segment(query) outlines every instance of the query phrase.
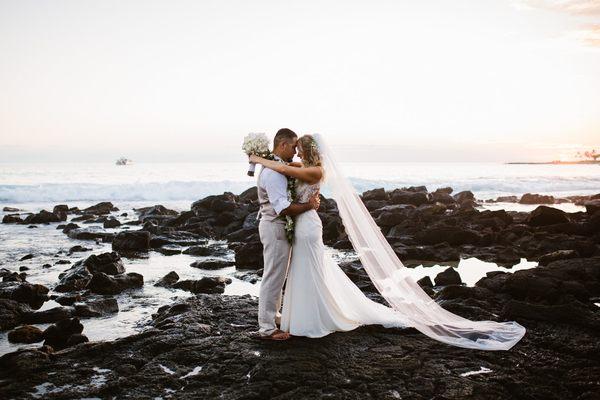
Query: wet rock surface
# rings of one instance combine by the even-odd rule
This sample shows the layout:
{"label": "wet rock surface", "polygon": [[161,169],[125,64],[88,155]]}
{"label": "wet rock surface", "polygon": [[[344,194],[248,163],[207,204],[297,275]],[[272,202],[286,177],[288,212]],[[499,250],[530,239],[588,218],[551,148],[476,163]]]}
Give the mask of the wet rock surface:
{"label": "wet rock surface", "polygon": [[114,206],[111,202],[101,202],[89,207],[88,207],[83,210],[83,213],[88,214],[102,215],[109,214],[114,211],[118,211],[118,208]]}
{"label": "wet rock surface", "polygon": [[48,299],[47,293],[50,292],[48,288],[42,285],[37,284],[33,284],[26,282],[4,281],[0,283],[0,299],[10,299],[18,302],[27,304],[34,309],[40,308],[43,303]]}
{"label": "wet rock surface", "polygon": [[198,280],[184,280],[173,283],[170,287],[186,290],[196,294],[201,293],[223,293],[225,289],[225,286],[231,283],[231,279],[226,277],[204,277]]}
{"label": "wet rock surface", "polygon": [[[481,211],[472,192],[441,188],[431,193],[421,186],[393,190],[375,189],[362,194],[363,201],[398,256],[409,267],[428,262],[449,262],[472,256],[511,267],[523,258],[540,262],[540,267],[515,273],[491,272],[473,287],[465,286],[453,267],[436,276],[418,282],[433,299],[451,311],[471,319],[516,320],[529,330],[523,340],[509,352],[479,352],[442,345],[411,329],[387,329],[371,326],[318,339],[295,338],[287,343],[258,342],[249,336],[256,327],[256,298],[220,295],[232,280],[210,270],[235,269],[231,276],[253,284],[261,277],[263,260],[256,218],[258,207],[255,187],[239,195],[228,193],[207,197],[192,204],[189,211],[178,212],[159,205],[137,209],[134,213],[118,215],[115,205],[106,201],[83,210],[58,204],[51,212],[28,213],[12,208],[2,222],[9,224],[54,224],[72,239],[87,241],[65,247],[47,265],[50,271],[73,260],[73,266],[62,272],[55,287],[27,282],[29,267],[16,264],[0,270],[0,328],[19,343],[45,343],[42,347],[9,353],[0,358],[0,398],[28,398],[42,386],[45,398],[120,397],[145,398],[340,398],[491,399],[504,398],[593,399],[600,389],[596,376],[600,374],[599,319],[600,289],[600,211],[595,196],[578,196],[568,200],[532,194],[496,200],[541,205],[531,212]],[[89,342],[79,318],[100,318],[120,313],[116,296],[134,296],[145,283],[142,274],[127,273],[121,257],[151,257],[157,254],[189,257],[184,265],[199,273],[198,279],[182,279],[173,271],[157,281],[154,286],[191,292],[197,296],[160,308],[145,332],[112,342]],[[325,243],[338,249],[351,250],[334,200],[322,198],[319,215],[323,223]],[[358,260],[341,263],[342,270],[371,298],[383,302]],[[586,211],[567,213],[551,205],[570,200],[586,207]],[[89,255],[76,262],[79,253],[93,251],[93,244],[104,243],[115,251]],[[41,255],[34,252],[22,258],[23,262],[36,262]],[[61,306],[38,308],[51,298]],[[30,324],[53,324],[44,331]],[[101,225],[81,227],[71,221]]]}
{"label": "wet rock surface", "polygon": [[193,262],[190,266],[195,268],[206,269],[211,270],[224,268],[234,266],[235,262],[227,260],[212,258],[201,260]]}
{"label": "wet rock surface", "polygon": [[111,276],[101,272],[94,274],[86,287],[89,290],[94,293],[106,295],[113,295],[118,294],[127,289],[141,288],[143,285],[143,275],[136,273],[128,273]]}
{"label": "wet rock surface", "polygon": [[44,342],[44,346],[50,346],[53,350],[58,350],[81,343],[87,341],[87,337],[81,335],[83,327],[78,318],[71,318],[62,320],[50,326],[43,332]]}
{"label": "wet rock surface", "polygon": [[118,303],[115,298],[101,298],[94,300],[90,300],[83,302],[74,303],[74,315],[75,315],[81,318],[92,317],[99,317],[116,313],[119,311]]}
{"label": "wet rock surface", "polygon": [[147,251],[150,247],[150,232],[139,230],[137,231],[126,231],[120,232],[113,238],[112,245],[113,250],[126,252],[131,251]]}
{"label": "wet rock surface", "polygon": [[[477,210],[477,200],[469,190],[452,195],[452,188],[443,188],[429,193],[425,187],[410,187],[389,191],[376,189],[363,193],[362,198],[367,208],[400,258],[411,266],[411,260],[426,261],[446,261],[474,257],[508,266],[519,262],[521,258],[536,260],[551,252],[572,250],[584,257],[600,255],[600,213],[596,213],[591,196],[577,200],[589,203],[588,212],[567,213],[548,205],[541,205],[531,212]],[[236,266],[241,269],[258,270],[262,267],[262,249],[256,224],[246,223],[251,211],[259,207],[253,197],[243,197],[227,193],[220,196],[212,196],[194,203],[192,207],[196,215],[202,215],[212,221],[223,221],[210,213],[228,212],[231,218],[226,227],[203,232],[218,238],[225,238],[235,253]],[[341,249],[351,249],[334,200],[322,198],[321,207],[318,212],[323,224],[323,237],[325,244]],[[553,204],[562,202],[549,196],[528,194],[523,196],[523,204]]]}
{"label": "wet rock surface", "polygon": [[94,274],[102,273],[110,275],[115,275],[124,273],[125,269],[122,261],[119,255],[115,252],[108,252],[97,255],[93,254],[86,258],[78,261],[70,268],[59,275],[60,280],[55,290],[59,292],[66,292],[86,289]]}
{"label": "wet rock surface", "polygon": [[[83,343],[62,351],[46,353],[41,349],[11,353],[0,358],[1,391],[7,396],[24,397],[36,392],[35,386],[47,383],[58,389],[47,394],[47,398],[90,397],[118,397],[151,398],[169,393],[175,399],[213,398],[234,399],[294,398],[377,399],[409,398],[414,399],[543,399],[594,399],[600,389],[600,384],[596,378],[600,370],[600,344],[597,340],[599,313],[591,301],[600,294],[600,258],[556,261],[538,269],[519,271],[515,274],[495,273],[483,279],[474,287],[448,285],[434,297],[442,306],[467,318],[500,320],[515,319],[528,329],[525,337],[509,351],[489,352],[464,349],[439,343],[412,329],[388,329],[378,326],[365,326],[347,333],[335,333],[320,339],[294,338],[285,342],[258,341],[250,335],[257,329],[257,300],[249,296],[200,295],[159,308],[146,332],[111,342]],[[61,338],[79,333],[76,322],[67,319]],[[102,385],[91,385],[91,377],[99,375],[102,370]],[[542,281],[532,293],[525,289],[537,281]]]}
{"label": "wet rock surface", "polygon": [[33,311],[29,305],[10,299],[0,298],[0,330],[3,331],[14,327],[22,323],[25,315],[30,313]]}
{"label": "wet rock surface", "polygon": [[104,229],[94,226],[95,227],[81,228],[77,227],[70,226],[72,227],[67,226],[64,230],[70,238],[74,239],[83,240],[91,240],[93,241],[98,240],[108,242],[112,241],[115,234],[104,231]]}
{"label": "wet rock surface", "polygon": [[41,342],[43,339],[43,331],[36,326],[28,325],[23,325],[13,330],[8,333],[8,341],[15,343],[32,343]]}
{"label": "wet rock surface", "polygon": [[29,324],[34,324],[49,323],[58,321],[69,318],[73,316],[73,308],[64,306],[59,306],[40,311],[38,311],[27,313],[23,316],[23,321]]}
{"label": "wet rock surface", "polygon": [[155,286],[164,287],[170,287],[177,282],[180,278],[178,274],[174,271],[171,271],[155,283]]}
{"label": "wet rock surface", "polygon": [[[382,188],[365,191],[361,197],[367,208],[398,255],[408,265],[419,265],[419,261],[448,261],[474,257],[508,266],[517,263],[521,258],[536,261],[549,253],[574,250],[580,258],[600,255],[600,215],[597,196],[573,196],[563,199],[528,192],[521,197],[507,196],[485,202],[506,201],[530,205],[541,204],[531,212],[477,210],[480,201],[469,191],[454,193],[452,188],[440,188],[430,193],[425,186],[413,186],[386,191]],[[256,217],[259,206],[255,187],[237,195],[228,192],[203,198],[191,204],[189,211],[178,212],[159,205],[136,209],[137,220],[124,220],[113,214],[117,208],[110,202],[99,203],[83,210],[57,205],[51,214],[63,222],[65,215],[76,214],[71,220],[103,221],[105,227],[121,231],[116,232],[97,226],[82,228],[69,221],[62,230],[73,239],[112,242],[113,250],[125,253],[146,252],[153,249],[166,255],[187,254],[202,257],[222,257],[227,250],[207,244],[208,239],[227,240],[229,249],[234,251],[236,268],[259,271],[262,267],[262,246],[260,242]],[[351,249],[334,200],[323,198],[318,212],[323,224],[323,237],[325,244],[340,249]],[[567,201],[586,206],[586,212],[567,213],[552,206]],[[23,214],[5,214],[9,224],[14,218],[23,220],[31,216]],[[140,223],[142,229],[124,229]]]}
{"label": "wet rock surface", "polygon": [[450,267],[445,270],[437,275],[434,280],[435,284],[439,286],[454,285],[460,285],[462,282],[460,276],[454,268]]}

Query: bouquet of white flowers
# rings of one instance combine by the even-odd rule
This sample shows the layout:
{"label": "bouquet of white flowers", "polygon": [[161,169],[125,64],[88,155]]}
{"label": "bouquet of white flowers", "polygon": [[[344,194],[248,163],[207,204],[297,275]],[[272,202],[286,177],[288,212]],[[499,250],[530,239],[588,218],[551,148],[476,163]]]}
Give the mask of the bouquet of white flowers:
{"label": "bouquet of white flowers", "polygon": [[[266,157],[270,154],[269,145],[269,141],[267,137],[264,133],[249,133],[245,138],[242,146],[242,150],[249,156],[254,155],[262,157]],[[250,162],[248,173],[249,176],[254,176],[255,167],[255,163]]]}

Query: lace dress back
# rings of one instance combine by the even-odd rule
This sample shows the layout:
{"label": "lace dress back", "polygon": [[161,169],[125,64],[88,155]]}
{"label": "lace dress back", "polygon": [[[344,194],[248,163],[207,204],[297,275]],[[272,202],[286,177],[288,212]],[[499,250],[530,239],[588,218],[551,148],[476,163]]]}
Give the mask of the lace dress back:
{"label": "lace dress back", "polygon": [[313,184],[308,184],[304,182],[297,180],[296,183],[296,196],[297,202],[303,203],[307,202],[313,194],[320,190],[321,183],[320,182]]}

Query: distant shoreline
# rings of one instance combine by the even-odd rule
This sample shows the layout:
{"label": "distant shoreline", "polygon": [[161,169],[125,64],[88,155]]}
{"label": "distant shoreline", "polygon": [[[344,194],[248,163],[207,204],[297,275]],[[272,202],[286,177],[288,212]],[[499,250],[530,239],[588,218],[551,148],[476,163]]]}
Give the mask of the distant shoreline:
{"label": "distant shoreline", "polygon": [[600,165],[600,161],[593,161],[589,160],[591,161],[562,161],[540,162],[506,162],[505,164],[513,164],[529,165],[533,164],[542,165],[548,164],[561,165],[584,164],[591,164]]}

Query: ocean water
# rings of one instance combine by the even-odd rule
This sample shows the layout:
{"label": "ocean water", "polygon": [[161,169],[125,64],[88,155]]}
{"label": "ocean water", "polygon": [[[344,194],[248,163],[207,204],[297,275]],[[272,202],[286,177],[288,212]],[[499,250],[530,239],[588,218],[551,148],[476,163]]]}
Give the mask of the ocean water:
{"label": "ocean water", "polygon": [[[116,166],[113,162],[99,163],[0,163],[0,204],[49,203],[82,201],[143,202],[190,202],[206,196],[227,191],[239,193],[255,184],[255,179],[246,175],[247,163],[136,163],[126,166]],[[430,190],[450,186],[456,191],[471,190],[480,199],[489,199],[504,195],[518,195],[528,192],[550,194],[561,196],[600,193],[600,165],[515,165],[496,163],[425,163],[342,163],[342,169],[359,192],[378,187],[390,189],[406,186],[425,185]],[[328,192],[325,185],[322,193],[327,196]]]}

